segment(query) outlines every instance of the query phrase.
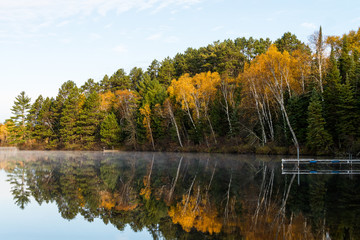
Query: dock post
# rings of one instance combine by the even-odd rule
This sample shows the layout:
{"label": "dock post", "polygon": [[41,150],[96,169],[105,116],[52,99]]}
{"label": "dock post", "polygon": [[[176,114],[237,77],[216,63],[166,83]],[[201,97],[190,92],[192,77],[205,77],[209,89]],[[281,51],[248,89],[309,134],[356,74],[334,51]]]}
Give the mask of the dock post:
{"label": "dock post", "polygon": [[299,161],[299,146],[297,146],[297,153],[298,167],[298,187],[300,184],[300,175],[299,168],[300,170],[299,166],[300,168]]}

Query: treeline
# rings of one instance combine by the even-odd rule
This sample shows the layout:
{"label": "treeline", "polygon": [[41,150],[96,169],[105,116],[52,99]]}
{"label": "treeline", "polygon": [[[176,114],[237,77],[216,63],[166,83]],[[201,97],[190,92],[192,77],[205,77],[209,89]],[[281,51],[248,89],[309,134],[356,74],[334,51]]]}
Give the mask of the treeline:
{"label": "treeline", "polygon": [[55,98],[44,98],[40,96],[32,103],[23,91],[16,99],[12,110],[13,116],[0,127],[0,140],[2,145],[16,144],[24,148],[49,149],[89,149],[114,148],[144,150],[198,151],[274,153],[275,154],[294,153],[299,146],[302,153],[321,154],[349,153],[358,154],[360,150],[360,29],[341,36],[324,37],[321,28],[311,36],[309,44],[302,43],[294,34],[286,33],[280,38],[273,42],[267,39],[240,38],[218,42],[196,49],[190,48],[172,58],[166,58],[161,62],[154,60],[146,70],[135,67],[128,74],[121,69],[97,82],[91,78],[82,86],[78,87],[73,81],[68,81],[63,84]]}

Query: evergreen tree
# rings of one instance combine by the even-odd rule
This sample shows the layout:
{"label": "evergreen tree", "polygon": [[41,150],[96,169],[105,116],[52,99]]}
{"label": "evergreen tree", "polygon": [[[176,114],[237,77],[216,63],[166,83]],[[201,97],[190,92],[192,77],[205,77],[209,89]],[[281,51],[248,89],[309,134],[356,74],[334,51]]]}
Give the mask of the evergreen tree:
{"label": "evergreen tree", "polygon": [[349,151],[351,147],[354,142],[358,129],[359,125],[359,121],[358,116],[356,109],[356,101],[354,97],[354,93],[349,81],[346,81],[345,84],[338,84],[338,94],[339,92],[338,99],[337,110],[336,114],[338,119],[336,126],[339,143],[339,148],[347,147]]}
{"label": "evergreen tree", "polygon": [[131,88],[133,90],[135,90],[137,85],[141,80],[144,73],[143,72],[142,68],[135,67],[131,69],[129,75],[132,85]]}
{"label": "evergreen tree", "polygon": [[326,77],[326,83],[324,93],[324,116],[326,120],[326,128],[333,138],[334,142],[337,142],[338,137],[337,134],[338,132],[336,127],[338,121],[337,110],[339,90],[339,86],[341,79],[339,70],[337,66],[337,61],[335,58],[333,49],[332,48],[330,56],[329,68]]}
{"label": "evergreen tree", "polygon": [[94,81],[94,79],[91,79],[91,78],[87,80],[83,86],[81,86],[81,91],[87,96],[93,92],[97,92],[101,89],[100,88],[99,84]]}
{"label": "evergreen tree", "polygon": [[285,32],[283,36],[275,41],[275,44],[279,51],[281,52],[286,51],[290,53],[291,53],[295,50],[300,49],[305,49],[306,47],[306,45],[299,40],[297,39],[296,35],[293,34],[289,32]]}
{"label": "evergreen tree", "polygon": [[27,117],[28,123],[28,129],[32,134],[34,131],[35,127],[38,123],[38,120],[39,114],[41,110],[44,99],[43,98],[41,94],[35,101],[32,105],[30,111],[29,109],[28,119]]}
{"label": "evergreen tree", "polygon": [[131,83],[130,77],[126,75],[124,69],[119,69],[111,76],[109,80],[111,88],[110,90],[112,91],[121,90],[130,89],[132,84]]}
{"label": "evergreen tree", "polygon": [[159,81],[159,82],[165,86],[169,86],[171,82],[171,81],[174,77],[175,73],[175,69],[173,60],[168,57],[161,62],[161,66],[160,66],[158,75]]}
{"label": "evergreen tree", "polygon": [[339,59],[339,68],[342,81],[342,83],[344,83],[348,80],[349,80],[351,84],[352,81],[354,76],[354,62],[353,57],[350,53],[349,43],[348,42],[346,34],[343,38],[343,40],[340,58]]}
{"label": "evergreen tree", "polygon": [[[288,110],[289,114],[289,118],[298,139],[300,143],[306,143],[307,141],[307,130],[308,122],[307,120],[309,103],[310,99],[310,94],[302,94],[304,95],[297,96],[293,96],[289,99],[286,107]],[[285,136],[289,139],[292,137],[289,135],[290,136]],[[289,134],[291,132],[287,131],[288,135]]]}
{"label": "evergreen tree", "polygon": [[325,129],[325,120],[323,116],[321,102],[318,93],[314,91],[312,95],[310,103],[308,109],[308,116],[307,121],[308,119],[307,138],[307,145],[310,149],[316,153],[323,150],[327,151],[332,144],[332,140],[331,136]]}
{"label": "evergreen tree", "polygon": [[158,80],[154,79],[153,79],[147,74],[145,74],[142,79],[142,81],[138,84],[137,88],[138,88],[139,95],[143,97],[142,104],[140,105],[143,105],[147,103],[152,107],[153,107],[157,104],[158,104],[162,105],[167,95],[165,88],[160,84]]}
{"label": "evergreen tree", "polygon": [[11,136],[12,142],[10,143],[20,144],[18,143],[23,143],[27,140],[28,134],[28,132],[26,126],[28,121],[27,120],[28,113],[31,107],[30,103],[31,99],[27,96],[26,96],[24,91],[22,91],[15,99],[14,104],[11,109],[12,114],[11,121],[12,123],[10,127],[9,125],[9,131]]}
{"label": "evergreen tree", "polygon": [[[161,124],[161,107],[166,99],[167,95],[165,88],[155,79],[151,79],[149,75],[145,74],[142,80],[138,86],[139,95],[143,97],[140,104],[139,111],[137,112],[137,116],[138,134],[139,138],[145,139],[145,133],[144,129],[146,125],[148,130],[148,133],[150,128],[154,139],[163,136],[164,130]],[[140,109],[145,109],[146,105],[146,111],[142,111],[147,113],[145,117],[140,113]],[[144,117],[146,120],[147,124],[144,123]]]}
{"label": "evergreen tree", "polygon": [[59,122],[59,129],[61,144],[66,148],[72,148],[78,138],[77,134],[77,129],[76,124],[78,120],[79,115],[80,105],[83,100],[84,96],[80,95],[79,89],[74,85],[72,89],[70,90],[69,94],[65,100],[62,107]]}
{"label": "evergreen tree", "polygon": [[101,124],[100,131],[101,141],[105,143],[108,147],[112,147],[116,146],[119,142],[120,134],[121,130],[114,113],[109,113],[105,118]]}
{"label": "evergreen tree", "polygon": [[88,149],[92,149],[96,141],[96,137],[99,125],[101,120],[100,103],[100,97],[94,90],[86,99],[80,111],[79,117],[77,123],[77,133],[79,138],[78,143],[81,143],[83,148]]}
{"label": "evergreen tree", "polygon": [[70,80],[61,85],[58,94],[54,102],[51,110],[52,110],[53,114],[50,115],[50,119],[49,120],[52,124],[52,126],[55,136],[57,136],[52,139],[52,145],[57,145],[61,137],[60,131],[61,127],[60,121],[63,115],[62,113],[64,105],[67,100],[74,91],[78,91],[76,84],[72,81]]}
{"label": "evergreen tree", "polygon": [[107,76],[106,74],[100,82],[100,89],[104,92],[105,92],[111,89],[111,86],[110,81],[108,75]]}
{"label": "evergreen tree", "polygon": [[[53,139],[57,137],[54,132],[54,125],[52,121],[51,121],[53,113],[52,111],[52,107],[54,102],[54,99],[48,97],[42,102],[41,107],[37,115],[36,123],[34,127],[34,129],[32,133],[32,137],[39,141],[47,144],[48,143]],[[51,146],[47,146],[50,147],[51,149]]]}
{"label": "evergreen tree", "polygon": [[151,63],[149,67],[147,68],[147,72],[146,72],[150,77],[152,79],[157,79],[159,75],[160,65],[159,60],[158,62],[155,58]]}

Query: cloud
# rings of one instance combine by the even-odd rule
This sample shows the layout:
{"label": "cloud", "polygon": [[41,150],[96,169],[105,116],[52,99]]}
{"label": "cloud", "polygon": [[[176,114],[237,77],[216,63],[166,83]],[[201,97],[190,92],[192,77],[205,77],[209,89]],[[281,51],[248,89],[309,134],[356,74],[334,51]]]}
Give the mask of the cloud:
{"label": "cloud", "polygon": [[95,33],[91,33],[90,36],[90,38],[94,40],[98,40],[104,38],[99,34]]}
{"label": "cloud", "polygon": [[146,39],[152,41],[158,40],[162,37],[162,33],[157,33],[153,34],[147,37]]}
{"label": "cloud", "polygon": [[118,14],[131,10],[139,10],[139,11],[147,9],[160,10],[166,7],[172,6],[176,8],[180,6],[187,7],[206,0],[124,0],[76,0],[78,1],[70,0],[35,0],[31,1],[27,0],[0,0],[0,21],[12,22],[27,21],[31,21],[44,19],[51,20],[65,19],[74,16],[87,16],[94,13],[104,17],[109,11],[114,11]]}
{"label": "cloud", "polygon": [[215,31],[213,32],[218,31],[224,28],[224,26],[218,26],[214,27],[210,30],[213,31]]}
{"label": "cloud", "polygon": [[[175,10],[180,11],[185,7],[191,6],[207,0],[118,0],[31,0],[0,0],[0,26],[9,34],[19,37],[15,39],[5,39],[1,35],[0,40],[4,41],[20,41],[31,35],[53,31],[55,27],[62,27],[67,26],[72,23],[76,23],[80,24],[84,22],[86,18],[96,19],[100,19],[110,13],[119,14],[129,11],[148,11],[152,13],[163,10],[163,8],[168,8],[167,11]],[[108,24],[104,28],[111,28],[112,24]]]}
{"label": "cloud", "polygon": [[111,28],[112,24],[112,23],[105,25],[104,28],[107,29]]}
{"label": "cloud", "polygon": [[175,43],[179,41],[179,38],[175,36],[171,36],[167,37],[164,41],[167,43]]}
{"label": "cloud", "polygon": [[59,39],[59,43],[60,42],[64,44],[68,44],[72,42],[72,39],[70,38],[61,38],[63,39]]}
{"label": "cloud", "polygon": [[70,23],[72,21],[66,20],[64,21],[63,21],[57,24],[56,27],[61,27],[66,25]]}
{"label": "cloud", "polygon": [[128,50],[126,46],[122,44],[119,45],[113,48],[114,51],[118,53],[124,53],[128,52]]}
{"label": "cloud", "polygon": [[318,27],[316,25],[312,23],[305,22],[301,24],[302,27],[314,30]]}

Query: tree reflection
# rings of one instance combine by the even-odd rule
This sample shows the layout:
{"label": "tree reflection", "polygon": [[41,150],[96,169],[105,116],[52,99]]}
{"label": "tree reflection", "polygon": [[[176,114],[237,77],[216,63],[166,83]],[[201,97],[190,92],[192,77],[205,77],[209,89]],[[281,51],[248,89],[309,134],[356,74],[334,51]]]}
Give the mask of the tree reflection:
{"label": "tree reflection", "polygon": [[62,217],[69,220],[73,219],[79,214],[89,221],[99,218],[106,224],[110,223],[122,231],[128,224],[135,232],[146,228],[155,238],[176,239],[195,239],[205,237],[211,239],[320,239],[327,235],[334,239],[360,239],[357,217],[360,213],[360,189],[359,178],[350,179],[337,176],[305,176],[300,186],[292,183],[295,178],[278,174],[280,164],[252,159],[239,160],[234,157],[222,155],[212,157],[200,155],[185,155],[179,156],[159,154],[79,154],[64,153],[60,155],[44,153],[38,156],[25,156],[19,159],[1,161],[0,166],[8,172],[8,180],[12,186],[11,190],[16,204],[23,209],[30,201],[31,197],[40,204],[52,202],[56,204]]}
{"label": "tree reflection", "polygon": [[26,183],[27,177],[25,162],[21,161],[20,161],[18,162],[17,162],[15,167],[8,175],[8,181],[10,182],[11,186],[11,192],[13,196],[13,198],[16,204],[22,209],[24,209],[26,205],[30,202],[29,198],[31,193],[29,190],[29,188]]}

